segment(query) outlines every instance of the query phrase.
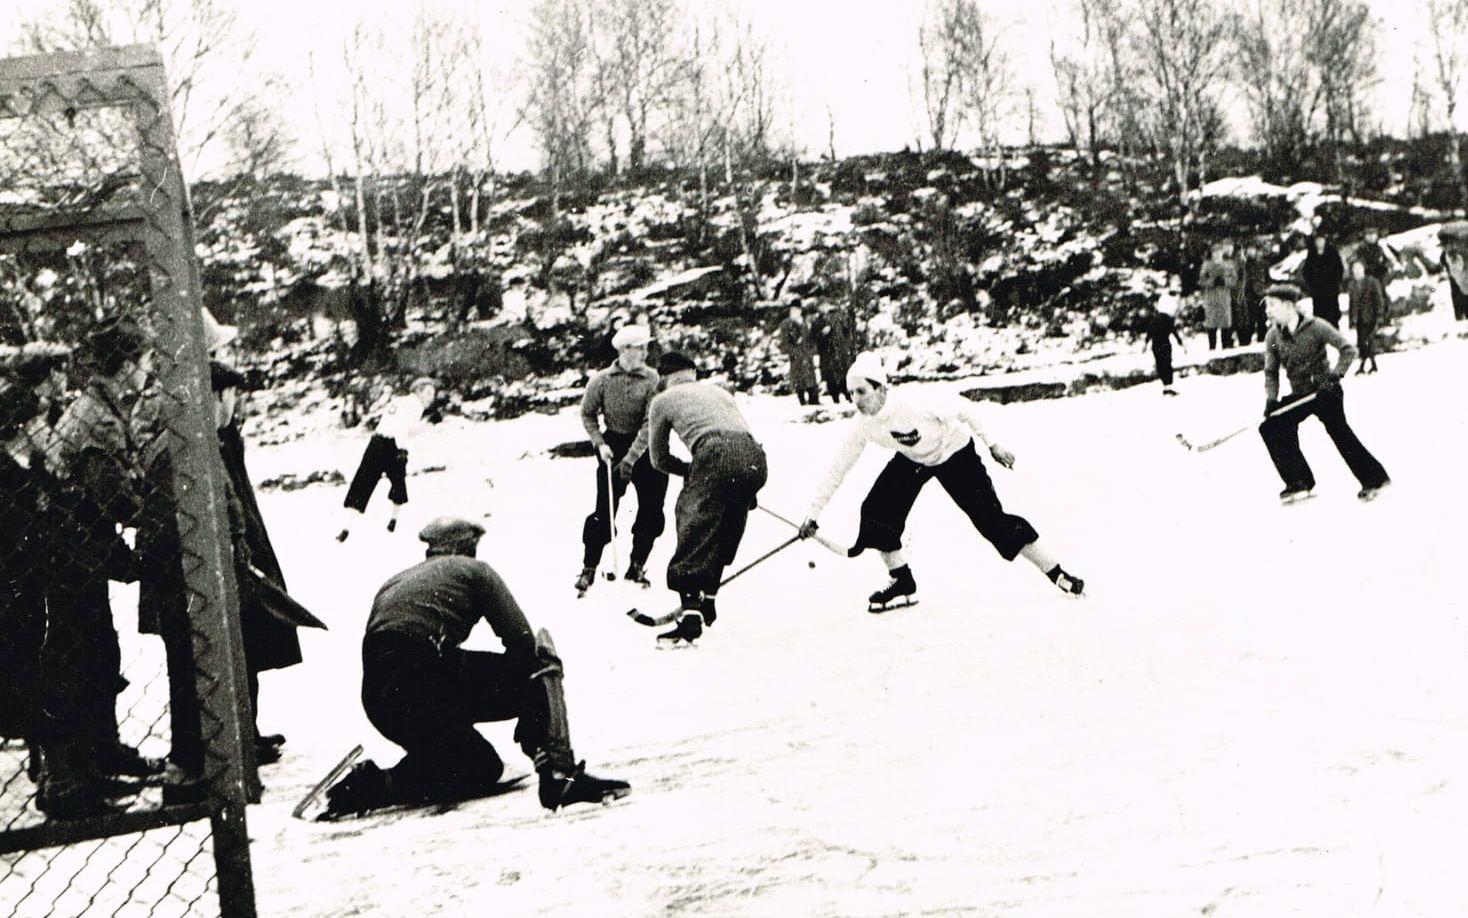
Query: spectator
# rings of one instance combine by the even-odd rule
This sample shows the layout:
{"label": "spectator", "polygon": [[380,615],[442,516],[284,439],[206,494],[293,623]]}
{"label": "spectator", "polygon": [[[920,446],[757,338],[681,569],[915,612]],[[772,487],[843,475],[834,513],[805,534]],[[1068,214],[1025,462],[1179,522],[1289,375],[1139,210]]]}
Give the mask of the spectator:
{"label": "spectator", "polygon": [[1387,298],[1381,283],[1367,271],[1367,267],[1361,260],[1354,260],[1351,267],[1352,279],[1349,285],[1349,316],[1351,327],[1356,331],[1357,347],[1361,363],[1356,375],[1378,372],[1375,354],[1375,335],[1387,311]]}
{"label": "spectator", "polygon": [[1185,347],[1176,327],[1175,314],[1178,302],[1170,296],[1164,296],[1159,298],[1148,324],[1146,336],[1153,354],[1158,377],[1163,386],[1163,395],[1176,397],[1177,393],[1173,386],[1172,340],[1176,340],[1180,347]]}
{"label": "spectator", "polygon": [[1339,301],[1344,273],[1344,267],[1338,251],[1322,232],[1317,231],[1310,237],[1307,253],[1301,269],[1301,277],[1312,302],[1313,315],[1333,327],[1338,327],[1340,320],[1340,306]]}
{"label": "spectator", "polygon": [[1268,263],[1256,241],[1249,241],[1244,248],[1242,285],[1244,294],[1246,328],[1262,343],[1266,329],[1266,319],[1263,301],[1264,292],[1270,284]]}
{"label": "spectator", "polygon": [[831,302],[823,304],[813,331],[820,364],[820,373],[832,402],[838,402],[842,396],[850,403],[851,397],[845,382],[846,373],[855,358],[857,350],[857,335],[855,321],[848,306]]}
{"label": "spectator", "polygon": [[1203,297],[1204,313],[1204,323],[1210,349],[1218,348],[1220,332],[1222,336],[1222,346],[1226,348],[1232,346],[1232,331],[1234,292],[1239,285],[1237,267],[1230,255],[1231,244],[1224,243],[1215,247],[1200,271],[1199,286]]}
{"label": "spectator", "polygon": [[815,365],[816,352],[813,344],[810,326],[804,321],[800,304],[796,302],[789,307],[788,316],[780,325],[778,334],[780,345],[789,359],[789,383],[802,405],[819,403],[818,386]]}

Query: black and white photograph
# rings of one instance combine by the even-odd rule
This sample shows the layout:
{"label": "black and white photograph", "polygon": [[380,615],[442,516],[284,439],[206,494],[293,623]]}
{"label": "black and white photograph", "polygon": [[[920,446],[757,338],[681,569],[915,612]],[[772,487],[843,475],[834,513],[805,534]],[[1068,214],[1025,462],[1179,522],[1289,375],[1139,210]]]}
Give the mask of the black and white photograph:
{"label": "black and white photograph", "polygon": [[334,916],[975,916],[1177,918],[1468,916],[1468,602],[1458,524],[1468,516],[1468,414],[1457,396],[1468,354],[1468,0],[0,0],[0,913],[18,918]]}

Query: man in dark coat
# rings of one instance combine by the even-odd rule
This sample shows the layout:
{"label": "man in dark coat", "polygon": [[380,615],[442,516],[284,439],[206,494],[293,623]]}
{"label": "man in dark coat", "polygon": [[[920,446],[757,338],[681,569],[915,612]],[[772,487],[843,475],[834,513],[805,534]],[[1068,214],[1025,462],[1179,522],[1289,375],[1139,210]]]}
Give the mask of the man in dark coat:
{"label": "man in dark coat", "polygon": [[857,354],[856,327],[848,306],[832,303],[827,303],[822,306],[819,317],[814,327],[814,336],[820,364],[820,373],[832,401],[837,402],[843,397],[850,403],[851,397],[846,385],[846,374]]}
{"label": "man in dark coat", "polygon": [[1266,329],[1266,319],[1263,302],[1264,291],[1269,287],[1269,265],[1257,242],[1251,241],[1245,244],[1244,253],[1242,283],[1246,314],[1246,327],[1262,344]]}
{"label": "man in dark coat", "polygon": [[[516,720],[515,739],[536,764],[541,804],[548,809],[621,797],[631,792],[627,782],[590,776],[573,756],[561,683],[562,663],[544,632],[535,635],[506,583],[491,566],[474,558],[484,527],[463,519],[442,516],[426,525],[418,537],[428,545],[425,560],[387,579],[374,598],[363,642],[362,704],[371,725],[406,752],[397,764],[386,770],[367,759],[327,790],[327,817],[341,817],[389,806],[451,801],[487,794],[501,778],[505,766],[495,749],[474,727],[481,722]],[[482,619],[504,645],[504,653],[464,650],[461,645]]]}
{"label": "man in dark coat", "polygon": [[800,404],[819,404],[819,396],[815,365],[816,352],[812,339],[810,326],[803,320],[801,305],[797,303],[790,306],[787,317],[778,328],[778,340],[789,360],[789,384],[796,394]]}
{"label": "man in dark coat", "polygon": [[1344,275],[1344,265],[1337,249],[1322,233],[1317,231],[1308,242],[1309,247],[1301,269],[1301,277],[1312,302],[1314,317],[1337,328],[1340,320],[1340,308],[1339,301]]}

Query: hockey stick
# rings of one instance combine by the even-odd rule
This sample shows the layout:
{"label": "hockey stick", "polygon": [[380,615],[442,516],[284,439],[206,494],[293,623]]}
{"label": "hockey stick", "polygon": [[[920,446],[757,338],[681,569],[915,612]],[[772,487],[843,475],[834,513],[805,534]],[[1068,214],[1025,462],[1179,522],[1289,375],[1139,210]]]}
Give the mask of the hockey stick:
{"label": "hockey stick", "polygon": [[[848,551],[833,540],[817,534],[813,534],[809,537],[832,552],[842,557],[848,557]],[[776,519],[797,530],[801,529],[800,525],[768,508],[761,504],[758,508]]]}
{"label": "hockey stick", "polygon": [[[1253,429],[1256,425],[1248,424],[1213,440],[1196,444],[1190,441],[1181,433],[1176,434],[1176,438],[1184,447],[1193,452],[1202,452],[1210,450],[1225,443],[1239,435]],[[1276,409],[1268,414],[1266,418],[1273,418],[1315,399],[1317,393],[1312,393],[1307,396]]]}
{"label": "hockey stick", "polygon": [[[627,611],[626,615],[637,623],[651,627],[661,626],[670,623],[684,610],[681,605],[659,616],[650,616],[634,608]],[[763,554],[720,581],[719,586],[722,587],[761,563],[799,541],[800,537],[796,535]]]}
{"label": "hockey stick", "polygon": [[614,492],[615,481],[610,462],[603,462],[606,471],[608,506],[608,521],[612,566],[606,573],[606,579],[611,582],[617,578],[616,570],[620,567],[618,554],[616,520],[617,503]]}

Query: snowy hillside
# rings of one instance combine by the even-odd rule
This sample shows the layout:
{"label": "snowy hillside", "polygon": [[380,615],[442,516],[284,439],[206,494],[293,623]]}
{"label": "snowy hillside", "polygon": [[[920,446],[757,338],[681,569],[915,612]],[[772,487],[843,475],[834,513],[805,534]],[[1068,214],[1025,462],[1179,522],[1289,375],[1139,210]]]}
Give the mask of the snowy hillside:
{"label": "snowy hillside", "polygon": [[[860,915],[959,912],[1047,915],[1457,914],[1468,908],[1454,865],[1468,841],[1468,790],[1460,780],[1468,743],[1468,687],[1459,546],[1444,523],[1468,514],[1461,474],[1468,424],[1457,410],[1430,419],[1414,407],[1460,376],[1468,344],[1454,341],[1381,360],[1381,375],[1347,382],[1349,416],[1397,482],[1385,499],[1366,506],[1318,426],[1306,425],[1302,441],[1320,480],[1316,501],[1282,510],[1264,448],[1252,434],[1204,455],[1183,452],[1172,435],[1220,433],[1258,415],[1264,397],[1258,375],[1186,379],[1181,398],[1164,401],[1153,387],[988,409],[992,432],[1020,458],[1015,471],[994,473],[1001,498],[1031,520],[1093,595],[1069,602],[1024,563],[1003,564],[934,487],[918,504],[910,530],[922,605],[876,618],[864,612],[864,595],[883,580],[875,557],[845,560],[803,543],[727,589],[719,622],[696,649],[665,653],[621,614],[631,603],[661,611],[673,595],[603,582],[579,602],[571,589],[593,470],[589,459],[550,459],[542,450],[578,435],[572,412],[493,424],[446,420],[414,452],[415,462],[448,470],[412,476],[405,525],[394,535],[364,524],[344,546],[332,541],[341,488],[265,492],[261,499],[293,589],[333,630],[305,635],[306,666],[264,676],[261,726],[288,734],[285,761],[265,770],[266,799],[250,812],[261,914]],[[481,555],[504,574],[534,622],[551,628],[564,655],[575,747],[593,771],[630,779],[635,794],[616,806],[544,815],[529,790],[434,817],[411,815],[384,826],[293,822],[288,807],[354,741],[388,762],[398,754],[368,727],[357,700],[359,634],[376,584],[420,556],[416,524],[442,511],[489,515]],[[795,516],[842,425],[806,423],[791,399],[740,398],[771,459],[765,505]],[[250,455],[255,479],[347,466],[361,446],[358,435],[326,431]],[[823,518],[823,532],[849,539],[863,490],[884,457],[867,455]],[[780,523],[756,513],[743,549],[748,558],[788,536]],[[515,771],[529,768],[502,725],[485,728]],[[672,546],[667,536],[653,558],[658,571]]]}

